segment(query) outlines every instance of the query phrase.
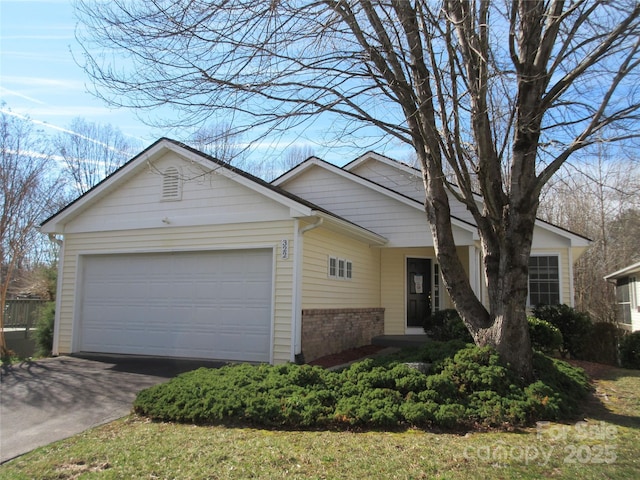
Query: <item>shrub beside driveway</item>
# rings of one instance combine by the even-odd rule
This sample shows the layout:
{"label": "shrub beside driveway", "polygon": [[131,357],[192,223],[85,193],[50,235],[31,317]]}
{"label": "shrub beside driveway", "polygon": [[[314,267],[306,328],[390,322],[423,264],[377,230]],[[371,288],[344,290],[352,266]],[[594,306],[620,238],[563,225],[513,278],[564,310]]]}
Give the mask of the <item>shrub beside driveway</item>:
{"label": "shrub beside driveway", "polygon": [[584,423],[552,423],[508,433],[491,431],[462,434],[449,434],[410,429],[396,432],[314,431],[286,431],[240,427],[208,426],[155,422],[133,416],[96,428],[66,440],[39,449],[0,467],[0,477],[10,479],[55,478],[115,478],[185,478],[240,479],[248,478],[405,479],[438,478],[445,479],[492,478],[629,479],[636,478],[640,465],[640,372],[612,368],[599,371],[595,383],[595,394],[585,406]]}

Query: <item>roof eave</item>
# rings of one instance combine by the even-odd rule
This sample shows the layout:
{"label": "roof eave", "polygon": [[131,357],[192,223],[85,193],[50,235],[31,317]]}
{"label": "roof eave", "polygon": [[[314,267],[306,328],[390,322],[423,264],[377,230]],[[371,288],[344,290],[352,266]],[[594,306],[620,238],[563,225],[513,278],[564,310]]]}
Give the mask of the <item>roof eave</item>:
{"label": "roof eave", "polygon": [[640,271],[640,262],[633,264],[622,269],[605,276],[604,279],[609,280],[620,278],[625,276],[630,273],[637,271]]}

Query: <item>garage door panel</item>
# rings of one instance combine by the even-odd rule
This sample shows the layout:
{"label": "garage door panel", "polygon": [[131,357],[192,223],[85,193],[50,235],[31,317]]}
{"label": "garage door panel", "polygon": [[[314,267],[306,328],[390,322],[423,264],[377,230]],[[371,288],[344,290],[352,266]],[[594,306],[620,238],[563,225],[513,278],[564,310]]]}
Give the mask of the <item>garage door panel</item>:
{"label": "garage door panel", "polygon": [[87,256],[83,260],[83,291],[81,306],[79,343],[81,351],[258,361],[269,361],[270,353],[272,298],[272,250],[253,250],[249,251],[198,252]]}

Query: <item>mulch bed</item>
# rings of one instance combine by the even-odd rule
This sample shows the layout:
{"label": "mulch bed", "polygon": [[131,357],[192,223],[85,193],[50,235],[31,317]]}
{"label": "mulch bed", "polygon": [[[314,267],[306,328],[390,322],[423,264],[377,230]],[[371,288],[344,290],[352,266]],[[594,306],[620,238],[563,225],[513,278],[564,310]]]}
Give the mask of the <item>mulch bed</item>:
{"label": "mulch bed", "polygon": [[[307,363],[313,366],[320,366],[324,368],[329,368],[355,361],[362,359],[370,355],[376,354],[387,347],[372,345],[369,345],[347,350],[320,358]],[[566,359],[567,362],[573,365],[584,369],[588,376],[593,379],[597,379],[605,377],[616,367],[609,365],[571,359]]]}
{"label": "mulch bed", "polygon": [[360,347],[347,350],[320,358],[307,363],[310,365],[328,368],[344,364],[364,358],[370,355],[373,355],[387,347],[370,345]]}
{"label": "mulch bed", "polygon": [[611,371],[617,367],[609,365],[579,360],[571,359],[566,359],[565,361],[570,364],[574,366],[582,368],[591,379],[600,379],[609,375]]}

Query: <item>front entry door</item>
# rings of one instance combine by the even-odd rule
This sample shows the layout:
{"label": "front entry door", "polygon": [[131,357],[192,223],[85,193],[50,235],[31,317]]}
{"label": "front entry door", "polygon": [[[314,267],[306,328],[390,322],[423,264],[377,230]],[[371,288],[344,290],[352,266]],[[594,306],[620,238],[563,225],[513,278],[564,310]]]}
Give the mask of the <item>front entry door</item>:
{"label": "front entry door", "polygon": [[422,328],[426,319],[430,317],[431,313],[431,260],[427,259],[413,258],[407,258],[407,278],[406,282],[407,286],[407,328]]}

